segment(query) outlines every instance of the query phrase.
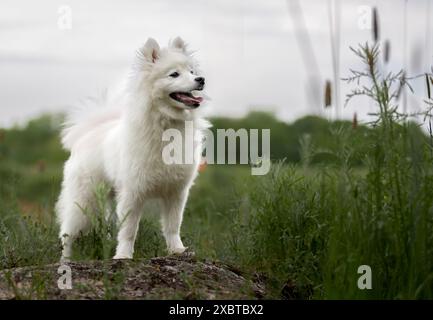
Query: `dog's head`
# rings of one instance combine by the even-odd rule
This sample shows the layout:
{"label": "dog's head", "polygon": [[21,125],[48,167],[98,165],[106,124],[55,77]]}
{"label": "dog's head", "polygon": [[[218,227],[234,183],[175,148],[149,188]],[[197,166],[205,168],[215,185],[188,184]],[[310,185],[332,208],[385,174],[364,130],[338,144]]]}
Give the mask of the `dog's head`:
{"label": "dog's head", "polygon": [[157,42],[150,37],[145,44],[139,51],[139,66],[144,76],[144,81],[141,82],[139,90],[147,90],[152,100],[152,105],[170,117],[180,119],[185,118],[203,103],[204,99],[201,92],[205,86],[205,79],[198,68],[198,65],[191,53],[187,50],[185,43],[179,36],[169,43],[168,47],[161,49]]}

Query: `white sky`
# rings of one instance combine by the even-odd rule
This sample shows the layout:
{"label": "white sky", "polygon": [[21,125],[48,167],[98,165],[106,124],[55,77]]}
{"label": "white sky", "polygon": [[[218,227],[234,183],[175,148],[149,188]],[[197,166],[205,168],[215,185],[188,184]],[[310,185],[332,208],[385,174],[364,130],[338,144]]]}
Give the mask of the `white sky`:
{"label": "white sky", "polygon": [[[214,1],[192,0],[173,1],[163,0],[154,1],[140,0],[129,1],[101,0],[92,1],[78,0],[69,1],[45,0],[33,1],[1,0],[0,5],[0,126],[8,126],[23,121],[42,112],[66,110],[86,97],[95,95],[120,80],[128,69],[135,51],[150,35],[164,45],[172,38],[180,34],[195,49],[207,79],[207,92],[213,101],[207,106],[209,114],[223,116],[242,116],[251,109],[272,110],[283,120],[290,121],[309,113],[322,112],[321,93],[317,94],[320,103],[313,106],[307,90],[311,68],[306,70],[296,38],[296,28],[286,0],[218,0]],[[360,67],[359,63],[348,48],[371,39],[371,31],[359,28],[360,6],[373,5],[379,8],[382,39],[391,39],[391,67],[397,68],[403,64],[404,0],[379,0],[375,1],[341,0],[341,29],[340,61],[341,77],[348,75],[348,69]],[[408,62],[410,73],[423,72],[432,65],[433,22],[428,22],[427,17],[433,17],[433,0],[410,0],[408,4]],[[333,79],[328,12],[328,0],[301,0],[302,8],[319,68],[316,81],[321,77],[320,88],[325,79]],[[351,118],[355,111],[362,120],[373,107],[363,100],[358,100],[342,111],[343,118]],[[72,15],[72,28],[64,31],[58,27],[59,7],[69,5]],[[422,83],[416,87],[419,96],[425,95]],[[342,85],[341,101],[348,88]],[[412,108],[416,108],[416,100],[410,98]],[[334,112],[332,108],[325,116],[332,117]]]}

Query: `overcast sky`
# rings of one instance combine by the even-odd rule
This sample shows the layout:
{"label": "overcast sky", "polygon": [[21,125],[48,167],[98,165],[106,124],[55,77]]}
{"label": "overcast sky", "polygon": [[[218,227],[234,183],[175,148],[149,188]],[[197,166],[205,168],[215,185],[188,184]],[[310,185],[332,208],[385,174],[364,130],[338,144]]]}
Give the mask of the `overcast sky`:
{"label": "overcast sky", "polygon": [[[153,37],[164,46],[170,38],[181,35],[195,51],[207,78],[208,94],[213,100],[206,108],[209,114],[224,116],[242,116],[251,109],[272,110],[283,120],[291,121],[305,114],[323,112],[320,93],[316,93],[319,103],[311,104],[314,99],[307,89],[315,80],[322,89],[325,79],[333,79],[328,4],[334,1],[314,0],[300,0],[302,10],[318,68],[309,60],[305,60],[299,45],[299,19],[294,19],[294,5],[298,1],[274,0],[216,0],[212,1],[194,0],[123,1],[105,0],[89,1],[41,0],[37,1],[1,0],[0,5],[0,126],[8,126],[44,112],[66,110],[88,96],[93,96],[120,80],[127,71],[135,51],[149,37]],[[377,6],[379,10],[382,39],[390,39],[392,64],[388,68],[397,68],[403,65],[404,15],[404,0],[385,0],[369,1],[341,0],[340,43],[340,76],[345,77],[349,68],[359,67],[359,63],[348,48],[371,39],[371,31],[360,27],[364,6]],[[410,0],[407,5],[408,70],[413,74],[429,69],[432,63],[432,22],[427,19],[433,16],[433,0]],[[355,111],[362,120],[374,107],[360,99],[343,110],[342,116],[350,119]],[[425,95],[423,87],[419,84],[417,95]],[[341,97],[342,101],[348,88],[343,84]],[[71,15],[71,28],[67,29],[69,8]],[[324,116],[333,117],[335,112],[332,108]],[[309,45],[303,37],[301,46]],[[409,99],[414,108],[417,100]]]}

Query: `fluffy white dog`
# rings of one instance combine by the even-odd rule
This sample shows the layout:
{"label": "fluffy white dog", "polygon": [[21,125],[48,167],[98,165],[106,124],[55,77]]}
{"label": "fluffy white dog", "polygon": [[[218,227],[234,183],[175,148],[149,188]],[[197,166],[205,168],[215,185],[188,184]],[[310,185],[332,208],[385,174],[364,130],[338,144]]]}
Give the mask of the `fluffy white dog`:
{"label": "fluffy white dog", "polygon": [[[199,116],[196,109],[204,100],[203,95],[199,95],[204,88],[205,80],[198,72],[197,65],[182,39],[178,37],[171,42],[168,47],[161,49],[156,41],[150,38],[138,53],[133,68],[133,73],[120,95],[115,109],[110,111],[109,105],[113,105],[112,101],[105,101],[101,111],[88,115],[85,119],[68,121],[62,133],[62,145],[71,152],[70,157],[65,164],[62,188],[56,208],[60,225],[60,235],[63,246],[62,259],[68,259],[71,255],[72,243],[80,233],[89,229],[90,223],[89,216],[84,212],[91,212],[95,202],[95,186],[101,183],[109,184],[115,192],[117,203],[116,211],[119,223],[118,242],[114,259],[132,259],[134,250],[134,244],[145,199],[156,198],[161,200],[161,217],[162,229],[169,253],[182,253],[185,249],[180,236],[180,230],[184,209],[190,188],[197,174],[198,160],[191,164],[165,164],[162,158],[162,150],[167,143],[162,140],[163,132],[168,129],[177,129],[182,133],[184,140],[194,139],[194,159],[198,159],[201,152],[202,129],[208,127],[208,123]],[[184,137],[188,133],[185,127],[185,120],[193,121],[192,137]]]}

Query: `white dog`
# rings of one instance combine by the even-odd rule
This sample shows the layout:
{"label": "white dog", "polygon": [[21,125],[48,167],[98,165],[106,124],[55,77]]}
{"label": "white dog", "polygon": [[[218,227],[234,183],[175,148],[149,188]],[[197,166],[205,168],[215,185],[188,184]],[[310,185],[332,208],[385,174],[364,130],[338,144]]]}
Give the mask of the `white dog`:
{"label": "white dog", "polygon": [[[62,133],[62,144],[72,153],[64,168],[64,178],[61,192],[56,208],[60,225],[60,235],[63,246],[62,259],[68,259],[71,255],[72,242],[80,233],[89,229],[90,221],[84,210],[94,208],[95,199],[95,185],[102,183],[108,183],[116,193],[117,206],[116,211],[119,223],[118,242],[114,259],[131,259],[144,201],[150,198],[157,198],[161,200],[161,224],[169,253],[182,253],[185,249],[180,236],[180,230],[184,209],[190,188],[197,174],[198,160],[191,164],[165,164],[162,158],[162,151],[167,142],[161,141],[164,130],[172,128],[178,129],[183,135],[187,134],[184,121],[188,120],[193,121],[194,159],[198,159],[201,152],[202,129],[209,127],[208,122],[199,117],[196,108],[202,104],[204,99],[197,91],[203,90],[205,79],[198,74],[197,64],[186,48],[184,41],[178,37],[171,42],[167,48],[161,49],[155,40],[150,38],[138,53],[131,76],[125,89],[120,95],[118,108],[113,112],[107,107],[83,120],[70,120]],[[114,103],[107,101],[103,105],[109,105]]]}

